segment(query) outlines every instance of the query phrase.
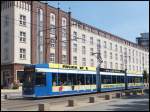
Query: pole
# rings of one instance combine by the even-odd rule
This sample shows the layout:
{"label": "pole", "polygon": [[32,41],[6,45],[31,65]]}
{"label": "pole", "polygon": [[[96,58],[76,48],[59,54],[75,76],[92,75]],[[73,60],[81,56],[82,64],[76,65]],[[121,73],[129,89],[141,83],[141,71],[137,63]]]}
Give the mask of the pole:
{"label": "pole", "polygon": [[100,71],[101,65],[103,61],[101,57],[101,55],[100,50],[96,53],[92,53],[92,55],[97,54],[97,58],[98,64],[96,70],[96,82],[97,92],[101,92],[101,76]]}

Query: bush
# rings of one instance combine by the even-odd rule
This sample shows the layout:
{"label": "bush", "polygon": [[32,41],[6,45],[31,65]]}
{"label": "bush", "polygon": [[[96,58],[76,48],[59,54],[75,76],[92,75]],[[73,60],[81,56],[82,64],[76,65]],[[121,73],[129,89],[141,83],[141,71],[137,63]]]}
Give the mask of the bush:
{"label": "bush", "polygon": [[15,84],[17,83],[14,84],[12,89],[18,89],[19,88],[19,84]]}

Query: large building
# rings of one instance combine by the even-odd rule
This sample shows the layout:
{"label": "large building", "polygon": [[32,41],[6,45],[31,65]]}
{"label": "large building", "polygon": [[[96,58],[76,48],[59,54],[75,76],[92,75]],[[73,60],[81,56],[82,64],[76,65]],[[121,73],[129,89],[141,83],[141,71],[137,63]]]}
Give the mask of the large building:
{"label": "large building", "polygon": [[23,68],[25,64],[48,63],[52,63],[71,64],[83,66],[97,66],[97,57],[91,54],[100,51],[102,58],[103,62],[101,67],[105,68],[118,69],[123,69],[123,71],[126,67],[128,71],[142,72],[145,68],[149,72],[149,51],[135,43],[129,41],[94,27],[75,19],[71,18],[71,13],[63,11],[58,8],[53,7],[41,2],[35,1],[31,2],[17,1],[11,1],[7,2],[2,2],[1,5],[1,39],[1,85],[7,86],[12,82],[22,78],[21,76],[23,73]]}
{"label": "large building", "polygon": [[149,33],[141,33],[141,35],[140,33],[141,37],[137,37],[136,40],[137,44],[149,49]]}
{"label": "large building", "polygon": [[71,33],[70,20],[70,12],[65,12],[57,8],[52,7],[44,3],[36,1],[28,2],[30,1],[4,1],[2,2],[1,3],[1,39],[1,85],[9,85],[14,81],[18,79],[22,78],[23,72],[23,68],[25,64],[47,63],[51,62],[52,63],[58,63],[71,64],[70,47],[70,42],[68,41],[63,41],[65,40],[69,40],[70,35]]}
{"label": "large building", "polygon": [[122,70],[126,69],[131,72],[131,71],[136,72],[142,72],[143,70],[147,70],[149,73],[149,51],[143,47],[142,47],[137,44],[124,39],[107,32],[94,27],[75,19],[72,19],[72,24],[75,24],[71,26],[72,38],[73,39],[77,38],[76,41],[72,41],[71,48],[72,46],[71,51],[72,49],[71,56],[72,64],[76,64],[82,66],[97,66],[97,60],[96,56],[92,55],[92,53],[96,53],[100,50],[101,55],[103,62],[101,67],[104,68],[117,69]]}
{"label": "large building", "polygon": [[1,2],[1,85],[3,85],[7,86],[12,82],[15,80],[17,80],[17,75],[21,73],[22,70],[23,72],[23,65],[26,64],[31,64],[31,23],[30,25],[31,19],[31,5],[27,2],[14,2],[10,1],[8,2]]}

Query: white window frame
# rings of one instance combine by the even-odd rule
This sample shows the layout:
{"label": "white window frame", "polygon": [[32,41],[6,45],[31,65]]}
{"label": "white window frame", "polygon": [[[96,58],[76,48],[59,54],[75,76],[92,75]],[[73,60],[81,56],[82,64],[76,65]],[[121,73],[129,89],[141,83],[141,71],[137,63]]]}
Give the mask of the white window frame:
{"label": "white window frame", "polygon": [[26,58],[26,49],[24,48],[20,48],[20,52],[19,55],[21,60],[25,60]]}

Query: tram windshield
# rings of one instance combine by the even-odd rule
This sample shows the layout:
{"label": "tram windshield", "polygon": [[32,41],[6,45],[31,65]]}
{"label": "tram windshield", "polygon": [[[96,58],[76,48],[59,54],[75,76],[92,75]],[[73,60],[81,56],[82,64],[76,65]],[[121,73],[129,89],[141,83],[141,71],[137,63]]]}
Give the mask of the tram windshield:
{"label": "tram windshield", "polygon": [[24,73],[24,79],[23,86],[26,87],[32,87],[34,84],[34,77],[35,71],[34,73],[34,68],[25,68]]}

